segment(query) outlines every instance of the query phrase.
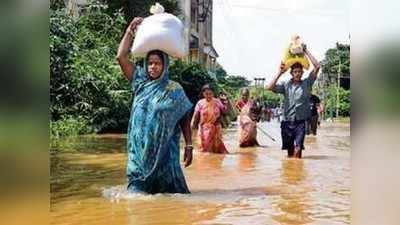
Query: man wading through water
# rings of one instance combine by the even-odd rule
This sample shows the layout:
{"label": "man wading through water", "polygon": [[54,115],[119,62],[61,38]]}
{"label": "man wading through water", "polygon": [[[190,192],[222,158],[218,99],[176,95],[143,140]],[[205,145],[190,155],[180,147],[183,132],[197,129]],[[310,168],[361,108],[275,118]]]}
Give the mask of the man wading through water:
{"label": "man wading through water", "polygon": [[301,158],[304,147],[304,140],[306,129],[306,120],[311,116],[309,101],[313,85],[317,77],[321,65],[318,62],[311,54],[306,47],[306,45],[303,45],[303,50],[306,56],[309,58],[313,65],[313,69],[307,78],[301,79],[304,72],[302,64],[298,63],[293,64],[290,68],[290,74],[292,75],[292,79],[280,84],[276,84],[280,77],[286,72],[284,64],[281,64],[278,73],[267,87],[267,89],[284,95],[283,120],[281,123],[282,149],[288,151],[288,157]]}

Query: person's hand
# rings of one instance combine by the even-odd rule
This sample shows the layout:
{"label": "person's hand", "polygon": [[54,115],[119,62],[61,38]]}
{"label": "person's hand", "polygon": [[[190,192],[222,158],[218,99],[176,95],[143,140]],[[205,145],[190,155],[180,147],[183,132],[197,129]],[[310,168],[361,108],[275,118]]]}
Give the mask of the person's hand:
{"label": "person's hand", "polygon": [[139,17],[135,17],[131,22],[128,27],[127,30],[133,37],[136,32],[137,28],[142,22],[143,20],[143,18]]}
{"label": "person's hand", "polygon": [[219,97],[222,104],[227,105],[228,104],[228,100],[226,96],[221,96]]}
{"label": "person's hand", "polygon": [[285,73],[287,69],[286,70],[285,65],[282,61],[279,67],[279,75],[281,75]]}
{"label": "person's hand", "polygon": [[184,164],[185,168],[191,165],[193,157],[193,147],[191,146],[187,146],[185,147],[184,156]]}
{"label": "person's hand", "polygon": [[302,43],[303,52],[306,52],[307,50],[307,45],[304,43]]}

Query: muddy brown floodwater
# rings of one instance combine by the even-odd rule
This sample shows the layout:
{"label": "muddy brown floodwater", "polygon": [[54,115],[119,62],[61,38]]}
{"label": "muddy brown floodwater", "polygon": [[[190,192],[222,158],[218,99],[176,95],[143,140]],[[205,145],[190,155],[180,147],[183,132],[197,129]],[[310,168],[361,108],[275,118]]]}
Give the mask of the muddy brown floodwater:
{"label": "muddy brown floodwater", "polygon": [[130,194],[125,191],[126,183],[125,169],[126,163],[126,136],[113,134],[83,137],[62,141],[52,146],[51,153],[51,224],[114,225],[215,224],[268,225],[282,224],[289,225],[312,224],[330,225],[341,224],[350,224],[350,125],[346,123],[323,123],[316,136],[307,136],[305,141],[306,149],[301,160],[286,159],[286,152],[280,149],[280,131],[278,122],[264,123],[258,125],[275,138],[275,143],[261,132],[258,132],[258,139],[262,147],[250,148],[239,148],[237,126],[225,130],[224,140],[231,154],[221,155],[195,152],[193,164],[184,170],[187,182],[192,193],[188,195],[174,194],[160,194],[154,195]]}

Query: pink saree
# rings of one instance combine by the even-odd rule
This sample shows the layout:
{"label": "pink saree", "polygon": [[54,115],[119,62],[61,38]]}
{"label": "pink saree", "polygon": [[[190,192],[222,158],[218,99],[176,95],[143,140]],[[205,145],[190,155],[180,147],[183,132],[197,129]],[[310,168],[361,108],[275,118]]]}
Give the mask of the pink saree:
{"label": "pink saree", "polygon": [[251,111],[250,111],[252,104],[251,102],[247,102],[243,107],[241,111],[239,119],[240,129],[239,128],[240,136],[239,143],[240,147],[247,147],[259,145],[256,139],[257,137],[257,126],[256,122],[251,119],[250,114],[251,116]]}
{"label": "pink saree", "polygon": [[214,98],[209,102],[205,99],[201,99],[197,104],[195,108],[195,114],[197,111],[200,115],[199,130],[198,132],[201,145],[200,151],[204,152],[221,153],[225,154],[230,152],[227,151],[222,139],[222,127],[219,118],[222,112],[226,110],[226,106],[221,103],[218,99]]}

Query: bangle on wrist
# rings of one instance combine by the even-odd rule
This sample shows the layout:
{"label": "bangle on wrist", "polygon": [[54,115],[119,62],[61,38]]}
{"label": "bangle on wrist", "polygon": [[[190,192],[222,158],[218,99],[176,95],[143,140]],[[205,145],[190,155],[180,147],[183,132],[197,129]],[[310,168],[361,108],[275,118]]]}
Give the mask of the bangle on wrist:
{"label": "bangle on wrist", "polygon": [[185,149],[187,148],[189,148],[193,149],[193,145],[187,145],[186,144]]}

